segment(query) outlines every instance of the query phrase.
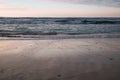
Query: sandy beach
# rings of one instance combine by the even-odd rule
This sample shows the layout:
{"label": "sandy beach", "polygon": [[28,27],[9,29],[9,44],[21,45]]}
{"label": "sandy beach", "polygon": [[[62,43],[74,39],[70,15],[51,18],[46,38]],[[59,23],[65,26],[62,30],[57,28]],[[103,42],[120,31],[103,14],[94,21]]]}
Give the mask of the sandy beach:
{"label": "sandy beach", "polygon": [[87,39],[82,38],[80,39],[68,39],[48,40],[0,40],[0,80],[120,80],[120,38],[85,38]]}

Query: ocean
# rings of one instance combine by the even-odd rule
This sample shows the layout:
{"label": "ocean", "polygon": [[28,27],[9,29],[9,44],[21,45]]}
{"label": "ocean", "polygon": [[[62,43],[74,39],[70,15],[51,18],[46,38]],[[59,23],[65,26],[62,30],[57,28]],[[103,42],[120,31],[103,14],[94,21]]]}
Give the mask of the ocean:
{"label": "ocean", "polygon": [[26,17],[20,17],[22,18],[17,17],[15,18],[1,17],[0,20],[0,37],[16,37],[34,35],[32,36],[41,35],[43,36],[48,35],[70,35],[68,36],[77,35],[85,35],[106,34],[120,34],[120,18],[48,18]]}

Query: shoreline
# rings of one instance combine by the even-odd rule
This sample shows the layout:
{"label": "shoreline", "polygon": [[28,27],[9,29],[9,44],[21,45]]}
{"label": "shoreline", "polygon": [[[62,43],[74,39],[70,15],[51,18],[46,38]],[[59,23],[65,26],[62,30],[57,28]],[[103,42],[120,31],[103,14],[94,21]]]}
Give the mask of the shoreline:
{"label": "shoreline", "polygon": [[53,35],[12,35],[8,37],[0,37],[0,40],[20,40],[18,39],[23,40],[35,40],[33,39],[38,40],[49,40],[54,39],[52,40],[63,39],[80,39],[84,38],[82,39],[87,38],[120,38],[120,34],[119,33],[107,34],[109,33],[104,34],[106,33],[102,34],[88,34],[74,35],[67,35],[63,34]]}

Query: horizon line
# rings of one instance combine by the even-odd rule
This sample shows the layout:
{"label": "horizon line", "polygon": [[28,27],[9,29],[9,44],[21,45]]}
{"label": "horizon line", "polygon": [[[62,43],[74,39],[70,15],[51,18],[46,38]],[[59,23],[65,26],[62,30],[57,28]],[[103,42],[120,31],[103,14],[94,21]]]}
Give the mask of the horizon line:
{"label": "horizon line", "polygon": [[32,16],[22,16],[18,17],[20,16],[14,16],[16,17],[11,16],[9,17],[7,16],[3,17],[5,16],[1,17],[0,15],[0,18],[120,18],[120,15],[119,17],[113,16],[101,16],[103,17],[99,16],[96,16],[95,17],[93,16],[94,17],[90,16],[86,17],[88,16],[82,17],[77,17],[67,16],[69,17],[65,16],[67,17],[61,17],[63,16],[59,17],[60,16],[53,17],[55,16],[51,17],[46,17],[48,16],[44,17],[42,17],[38,16],[40,17]]}

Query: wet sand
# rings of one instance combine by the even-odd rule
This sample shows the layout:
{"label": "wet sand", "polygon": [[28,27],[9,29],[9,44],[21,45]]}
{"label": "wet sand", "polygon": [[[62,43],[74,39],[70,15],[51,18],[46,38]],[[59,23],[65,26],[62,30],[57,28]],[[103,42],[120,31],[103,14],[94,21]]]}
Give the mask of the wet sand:
{"label": "wet sand", "polygon": [[43,40],[0,40],[0,80],[120,80],[120,38],[105,38],[101,39],[93,38],[89,38],[85,39],[73,39]]}

